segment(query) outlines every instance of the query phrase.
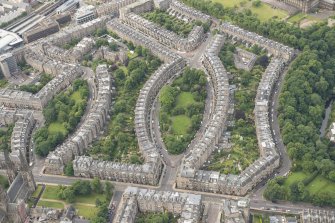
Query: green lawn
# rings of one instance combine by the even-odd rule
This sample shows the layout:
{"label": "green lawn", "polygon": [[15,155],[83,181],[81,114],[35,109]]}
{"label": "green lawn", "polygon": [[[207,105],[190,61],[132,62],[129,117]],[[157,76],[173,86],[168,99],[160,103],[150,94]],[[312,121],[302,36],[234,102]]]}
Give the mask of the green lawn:
{"label": "green lawn", "polygon": [[297,13],[299,14],[296,14],[290,17],[287,21],[292,23],[299,22],[303,19],[306,18],[306,14],[302,13]]}
{"label": "green lawn", "polygon": [[277,18],[282,19],[288,16],[288,13],[283,10],[277,9],[273,9],[270,5],[263,3],[262,4],[260,7],[251,7],[250,10],[255,14],[257,14],[258,18],[262,21],[266,21],[274,17],[279,17]]}
{"label": "green lawn", "polygon": [[65,135],[66,135],[67,131],[66,129],[61,123],[57,122],[54,122],[50,124],[48,128],[48,130],[50,134],[54,134],[60,132]]}
{"label": "green lawn", "polygon": [[195,102],[194,98],[191,92],[181,92],[178,96],[177,98],[176,107],[180,107],[187,108],[187,106]]}
{"label": "green lawn", "polygon": [[96,205],[95,204],[96,199],[100,199],[101,201],[105,200],[106,196],[102,194],[98,194],[92,193],[92,194],[84,196],[76,197],[75,202],[78,203],[83,203],[92,204]]}
{"label": "green lawn", "polygon": [[32,195],[32,197],[36,197],[34,198],[38,197],[38,196],[42,189],[42,185],[38,184],[40,185],[37,185],[37,187],[35,191]]}
{"label": "green lawn", "polygon": [[266,21],[274,17],[276,17],[280,19],[282,19],[288,16],[288,14],[286,11],[279,9],[275,9],[273,8],[269,5],[265,3],[262,3],[261,6],[257,7],[252,6],[252,1],[244,0],[212,0],[215,2],[221,3],[224,7],[228,7],[231,8],[236,6],[240,9],[249,9],[253,12],[252,13],[256,14],[258,18],[262,21]]}
{"label": "green lawn", "polygon": [[[315,194],[322,191],[327,192],[334,193],[335,195],[335,183],[334,183],[323,177],[319,175],[313,181],[307,185],[307,188],[311,195]],[[300,181],[302,181],[310,176],[310,175],[303,172],[292,172],[285,181],[284,186],[288,188],[289,188],[289,186],[295,182]]]}
{"label": "green lawn", "polygon": [[85,217],[86,219],[90,219],[95,216],[96,216],[97,212],[97,208],[95,207],[89,206],[78,204],[74,204],[75,209],[76,207],[77,213],[80,217],[81,216]]}
{"label": "green lawn", "polygon": [[50,208],[63,209],[64,207],[63,203],[50,201],[46,201],[40,200],[37,205],[38,206],[48,207]]}
{"label": "green lawn", "polygon": [[188,116],[184,115],[179,115],[177,116],[173,116],[172,119],[172,126],[174,133],[178,135],[182,135],[186,134],[188,129],[191,125],[191,120]]}
{"label": "green lawn", "polygon": [[287,187],[295,182],[300,181],[302,181],[309,176],[309,175],[303,172],[292,172],[287,178],[285,181],[284,185]]}
{"label": "green lawn", "polygon": [[76,91],[69,97],[75,101],[75,103],[79,103],[83,100],[81,95],[79,91]]}
{"label": "green lawn", "polygon": [[59,200],[58,195],[57,197],[58,186],[55,186],[47,185],[42,195],[42,198],[47,199]]}
{"label": "green lawn", "polygon": [[231,7],[229,8],[236,6],[238,6],[239,7],[241,2],[245,2],[246,4],[247,0],[213,0],[213,2],[217,2],[223,4],[225,8],[226,7]]}
{"label": "green lawn", "polygon": [[335,183],[328,180],[321,176],[319,176],[315,178],[307,187],[311,195],[318,193],[319,192],[326,192],[333,193],[335,196]]}

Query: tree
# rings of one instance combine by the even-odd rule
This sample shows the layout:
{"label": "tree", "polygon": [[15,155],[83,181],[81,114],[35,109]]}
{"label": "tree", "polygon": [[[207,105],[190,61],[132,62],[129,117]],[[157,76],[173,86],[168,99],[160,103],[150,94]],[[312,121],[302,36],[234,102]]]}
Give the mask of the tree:
{"label": "tree", "polygon": [[270,180],[263,194],[266,199],[273,201],[281,200],[285,199],[287,193],[284,186],[279,185],[276,181],[277,180]]}
{"label": "tree", "polygon": [[254,7],[260,7],[262,3],[260,0],[254,0],[252,4]]}
{"label": "tree", "polygon": [[73,203],[75,199],[75,192],[71,187],[67,187],[67,188],[63,190],[63,200],[65,197],[66,202],[71,203]]}
{"label": "tree", "polygon": [[107,201],[111,200],[111,199],[113,195],[114,186],[109,182],[107,180],[105,183],[105,187],[106,199]]}
{"label": "tree", "polygon": [[93,191],[100,194],[104,192],[103,191],[102,185],[99,179],[98,178],[94,178],[91,182],[91,186],[92,190]]}
{"label": "tree", "polygon": [[71,162],[65,166],[64,172],[66,176],[74,176],[74,171],[72,163]]}

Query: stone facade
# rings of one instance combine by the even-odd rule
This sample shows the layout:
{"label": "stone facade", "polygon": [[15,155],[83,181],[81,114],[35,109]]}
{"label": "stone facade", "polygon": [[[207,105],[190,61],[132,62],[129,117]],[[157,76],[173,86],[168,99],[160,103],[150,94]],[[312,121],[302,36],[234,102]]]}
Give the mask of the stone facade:
{"label": "stone facade", "polygon": [[14,126],[11,138],[11,151],[10,156],[9,156],[11,160],[18,169],[19,165],[20,167],[21,161],[19,158],[19,154],[21,151],[24,155],[24,159],[26,159],[26,163],[28,161],[26,158],[26,154],[30,153],[29,148],[31,133],[35,123],[35,120],[31,111],[30,111],[26,113],[26,115],[22,118],[20,118],[16,123],[15,121],[15,126]]}
{"label": "stone facade", "polygon": [[119,205],[119,209],[115,218],[113,222],[118,223],[131,223],[135,222],[135,217],[138,212],[164,212],[166,211],[174,214],[175,215],[180,215],[180,219],[178,219],[178,223],[195,223],[199,222],[201,217],[202,211],[202,199],[201,195],[197,195],[193,194],[164,191],[159,191],[144,189],[133,187],[128,187],[123,194],[121,204]]}
{"label": "stone facade", "polygon": [[117,34],[119,37],[128,41],[132,41],[135,45],[139,45],[143,46],[151,51],[151,53],[157,56],[162,60],[164,61],[168,61],[175,60],[180,58],[180,56],[175,53],[171,51],[166,47],[158,43],[154,42],[149,38],[145,35],[137,31],[122,23],[121,20],[117,19],[113,19],[108,22],[107,23],[107,29]]}
{"label": "stone facade", "polygon": [[199,46],[202,41],[204,37],[204,29],[200,26],[195,26],[187,38],[183,38],[179,36],[175,33],[167,30],[152,22],[147,20],[140,16],[134,13],[130,12],[130,13],[125,14],[122,20],[123,22],[141,32],[145,35],[153,38],[162,44],[168,47],[176,49],[180,51],[187,52],[192,51]]}
{"label": "stone facade", "polygon": [[220,28],[223,33],[235,40],[239,40],[245,43],[253,45],[255,44],[260,46],[265,49],[270,53],[277,57],[283,58],[284,60],[289,61],[295,56],[295,51],[294,49],[277,42],[266,38],[257,34],[243,29],[239,27],[226,22],[223,22]]}
{"label": "stone facade", "polygon": [[207,15],[190,7],[187,6],[181,2],[177,0],[172,0],[169,8],[168,11],[171,15],[178,17],[180,19],[187,21],[200,21],[206,23],[206,22],[210,22],[211,17]]}
{"label": "stone facade", "polygon": [[277,1],[283,2],[287,4],[297,8],[301,10],[302,12],[307,13],[318,8],[319,7],[324,9],[333,10],[335,9],[335,1],[331,0],[279,0]]}

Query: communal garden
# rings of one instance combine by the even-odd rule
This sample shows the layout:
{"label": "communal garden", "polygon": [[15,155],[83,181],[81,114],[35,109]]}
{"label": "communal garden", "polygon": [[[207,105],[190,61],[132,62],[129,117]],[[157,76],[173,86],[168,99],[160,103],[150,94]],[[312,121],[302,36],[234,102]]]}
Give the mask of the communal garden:
{"label": "communal garden", "polygon": [[230,141],[232,146],[229,150],[220,148],[213,156],[213,158],[207,168],[209,170],[218,171],[225,174],[238,174],[254,162],[259,156],[259,152],[256,133],[253,110],[255,105],[254,103],[257,91],[257,88],[262,75],[268,63],[267,58],[262,56],[266,54],[256,47],[247,50],[249,50],[259,55],[259,58],[266,58],[261,60],[257,60],[255,65],[251,71],[247,71],[235,68],[234,59],[235,45],[226,42],[221,50],[219,56],[227,70],[231,73],[233,77],[230,83],[236,89],[233,96],[234,100],[234,108],[235,110],[233,119],[234,125],[232,126],[228,126],[227,131],[231,132],[231,136]]}
{"label": "communal garden", "polygon": [[134,47],[132,43],[127,43],[129,49],[138,57],[130,59],[128,64],[124,65],[118,64],[112,74],[115,81],[116,94],[115,103],[112,108],[111,114],[112,113],[106,136],[94,143],[89,153],[92,157],[108,160],[139,164],[143,162],[139,152],[137,140],[135,135],[134,124],[134,111],[139,93],[144,84],[160,65],[161,61],[150,53],[146,48],[139,47]]}
{"label": "communal garden", "polygon": [[150,212],[146,213],[138,213],[135,220],[135,223],[177,223],[179,218],[178,216],[176,217],[171,213],[166,212],[162,213],[153,213]]}
{"label": "communal garden", "polygon": [[[99,180],[95,178],[94,180],[90,181],[85,181],[79,180],[70,186],[64,186],[60,185],[56,186],[46,185],[44,190],[39,200],[38,201],[37,206],[49,207],[57,209],[63,209],[71,205],[76,209],[78,215],[90,220],[93,222],[98,219],[101,218],[99,222],[107,222],[108,218],[108,205],[112,197],[113,193],[113,185],[108,182],[103,183]],[[42,189],[42,185],[38,185],[37,189],[33,195],[33,197],[37,197]]]}
{"label": "communal garden", "polygon": [[29,92],[34,94],[40,91],[48,82],[52,80],[52,78],[49,74],[43,73],[40,76],[39,80],[38,82],[33,84],[21,85],[19,89],[19,90]]}
{"label": "communal garden", "polygon": [[169,153],[174,154],[179,154],[185,151],[187,145],[191,142],[200,126],[202,119],[205,105],[206,93],[206,83],[207,85],[206,77],[203,71],[194,69],[186,68],[179,78],[173,81],[172,85],[164,86],[162,89],[159,96],[160,108],[160,127],[163,140]]}
{"label": "communal garden", "polygon": [[74,81],[73,85],[53,98],[44,109],[43,112],[45,119],[45,124],[42,128],[38,129],[34,135],[35,149],[36,153],[41,156],[47,156],[49,152],[53,150],[57,145],[61,144],[70,133],[74,132],[81,118],[85,111],[86,106],[89,94],[88,83],[84,80],[79,79]]}

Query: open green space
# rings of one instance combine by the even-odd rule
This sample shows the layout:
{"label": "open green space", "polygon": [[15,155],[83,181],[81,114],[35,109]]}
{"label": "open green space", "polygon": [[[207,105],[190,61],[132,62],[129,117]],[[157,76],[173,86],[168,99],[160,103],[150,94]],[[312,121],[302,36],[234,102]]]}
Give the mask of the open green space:
{"label": "open green space", "polygon": [[307,174],[303,172],[294,172],[290,173],[290,174],[285,181],[284,186],[288,187],[287,188],[292,184],[296,182],[302,181],[311,175],[309,174]]}
{"label": "open green space", "polygon": [[123,65],[117,64],[118,67],[112,72],[115,82],[116,94],[115,103],[112,109],[112,114],[108,126],[108,130],[105,137],[102,138],[93,145],[89,152],[91,156],[99,159],[123,162],[128,163],[141,164],[143,160],[139,151],[134,128],[134,112],[138,95],[144,84],[160,65],[161,61],[156,57],[149,53],[147,49],[140,46],[134,47],[132,43],[126,42],[125,44],[138,56],[130,60],[127,65]]}
{"label": "open green space", "polygon": [[103,200],[104,200],[106,196],[103,194],[92,193],[92,194],[77,196],[75,199],[75,203],[82,203],[91,204],[95,204],[96,200],[96,199]]}
{"label": "open green space", "polygon": [[48,126],[48,131],[50,134],[63,133],[61,134],[66,135],[67,131],[65,127],[64,127],[62,123],[54,122],[55,123],[50,123],[49,128]]}
{"label": "open green space", "polygon": [[[94,180],[88,181],[79,180],[75,182],[70,186],[65,186],[59,185],[57,186],[47,185],[43,193],[41,198],[36,206],[42,206],[61,209],[65,208],[69,205],[73,205],[76,209],[77,215],[82,216],[88,219],[92,220],[97,217],[107,219],[108,217],[108,204],[113,194],[113,185],[108,182],[103,183],[99,181],[96,177]],[[37,194],[39,189],[39,187],[35,193]]]}
{"label": "open green space", "polygon": [[322,192],[326,192],[332,194],[334,197],[335,195],[335,186],[334,182],[331,181],[321,176],[317,176],[312,182],[308,184],[307,188],[311,195],[313,195]]}
{"label": "open green space", "polygon": [[172,121],[172,128],[173,132],[179,135],[183,135],[187,134],[187,132],[190,127],[192,123],[190,118],[188,116],[184,115],[179,115],[171,117]]}
{"label": "open green space", "polygon": [[86,80],[79,79],[74,81],[73,85],[66,90],[55,96],[42,111],[46,120],[45,124],[46,125],[36,131],[34,135],[35,146],[35,150],[38,155],[43,156],[47,156],[49,152],[53,150],[56,146],[60,144],[64,141],[66,137],[76,129],[77,125],[80,121],[82,115],[84,114],[89,94],[88,84]]}
{"label": "open green space", "polygon": [[94,206],[89,206],[81,204],[74,204],[75,209],[76,207],[77,213],[80,217],[81,216],[85,217],[87,219],[91,219],[96,216],[98,211],[96,207]]}
{"label": "open green space", "polygon": [[58,186],[47,185],[41,197],[43,199],[59,200],[58,195],[57,197]]}
{"label": "open green space", "polygon": [[49,201],[41,200],[37,203],[37,206],[44,207],[54,208],[59,209],[64,209],[64,204],[60,202],[53,201]]}
{"label": "open green space", "polygon": [[32,195],[32,197],[36,197],[34,198],[38,197],[38,196],[42,190],[42,185],[38,184],[40,185],[37,185],[37,187],[35,191]]}
{"label": "open green space", "polygon": [[166,213],[168,212],[162,213],[153,213],[149,212],[147,213],[138,213],[135,220],[135,223],[168,223],[177,223],[179,216],[174,217],[172,213]]}
{"label": "open green space", "polygon": [[231,8],[237,8],[238,11],[241,11],[245,9],[248,9],[254,14],[262,21],[266,21],[272,18],[282,19],[287,17],[288,15],[289,14],[285,11],[277,8],[274,8],[268,4],[261,2],[259,6],[256,6],[252,3],[256,0],[251,1],[245,0],[213,0],[213,2],[221,3],[224,7]]}
{"label": "open green space", "polygon": [[182,20],[180,20],[177,18],[168,14],[167,12],[159,10],[155,10],[153,11],[142,14],[143,17],[153,22],[158,24],[166,29],[174,32],[183,37],[187,37],[187,36],[191,31],[193,27],[196,23],[192,22],[187,23]]}
{"label": "open green space", "polygon": [[199,127],[202,120],[202,117],[206,95],[206,79],[204,73],[201,71],[187,68],[180,77],[173,81],[172,85],[163,87],[159,95],[160,107],[160,125],[164,142],[168,151],[172,154],[178,154],[183,152],[194,136]]}
{"label": "open green space", "polygon": [[193,96],[191,92],[182,92],[178,95],[176,103],[176,107],[188,108],[186,107],[194,103],[195,101]]}

